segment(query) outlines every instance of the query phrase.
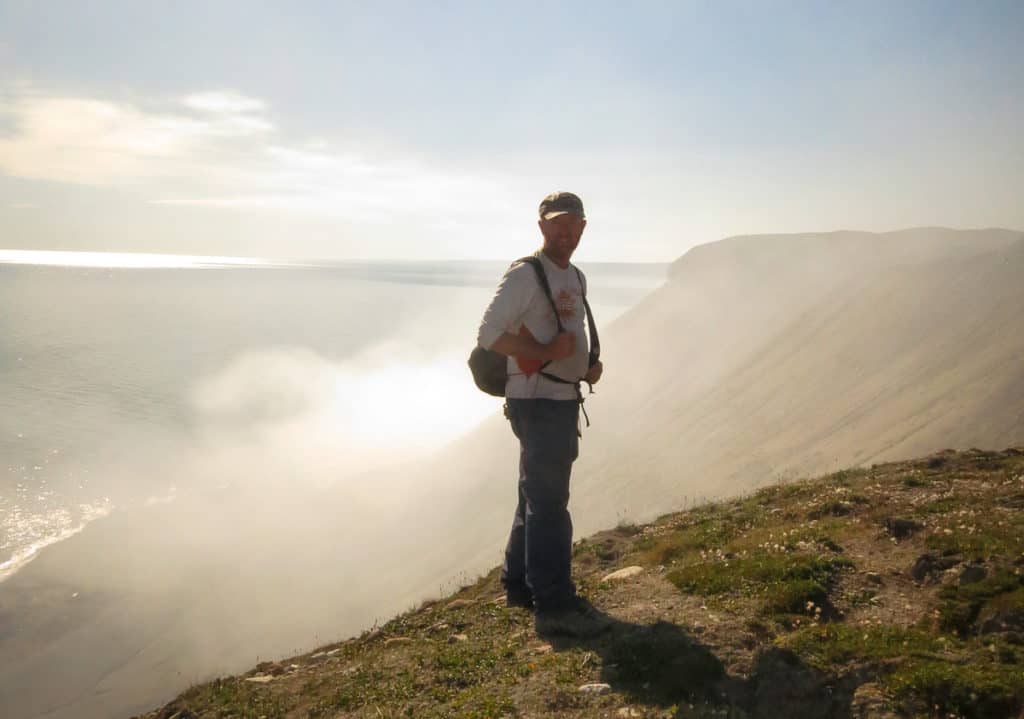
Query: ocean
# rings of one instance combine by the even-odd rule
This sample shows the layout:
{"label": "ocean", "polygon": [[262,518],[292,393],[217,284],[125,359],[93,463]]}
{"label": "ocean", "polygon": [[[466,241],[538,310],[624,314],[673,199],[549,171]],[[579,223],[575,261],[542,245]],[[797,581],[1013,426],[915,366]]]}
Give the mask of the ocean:
{"label": "ocean", "polygon": [[[87,253],[39,257],[30,253],[0,252],[0,583],[46,548],[115,512],[174,500],[201,484],[268,481],[266,477],[218,471],[240,447],[272,445],[280,462],[327,454],[339,459],[308,470],[308,481],[321,485],[339,482],[449,442],[496,410],[497,401],[476,391],[464,362],[474,341],[477,322],[506,264],[501,262],[281,262]],[[606,325],[664,281],[667,264],[580,263],[588,277],[591,302],[599,324]]]}

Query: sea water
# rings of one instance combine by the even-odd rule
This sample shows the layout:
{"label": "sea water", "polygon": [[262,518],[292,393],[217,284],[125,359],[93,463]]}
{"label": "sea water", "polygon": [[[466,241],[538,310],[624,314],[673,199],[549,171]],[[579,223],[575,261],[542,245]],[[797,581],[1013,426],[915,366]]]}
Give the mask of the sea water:
{"label": "sea water", "polygon": [[[473,388],[464,363],[483,310],[506,263],[497,262],[351,262],[307,263],[93,254],[42,258],[9,252],[0,259],[0,582],[45,548],[114,511],[174,499],[194,483],[218,480],[186,469],[185,458],[199,446],[208,454],[233,438],[258,436],[267,426],[290,429],[306,443],[313,436],[345,458],[348,473],[366,472],[394,458],[398,446],[405,456],[446,443],[495,411],[495,402]],[[600,325],[606,325],[664,280],[666,265],[581,263],[588,275],[591,303]],[[344,481],[345,472],[332,471],[317,482]]]}

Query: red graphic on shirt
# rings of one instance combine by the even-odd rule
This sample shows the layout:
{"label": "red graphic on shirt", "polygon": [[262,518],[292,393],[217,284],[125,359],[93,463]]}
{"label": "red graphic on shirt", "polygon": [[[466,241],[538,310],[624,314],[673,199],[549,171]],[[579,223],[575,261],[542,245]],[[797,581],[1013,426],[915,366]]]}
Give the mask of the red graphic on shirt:
{"label": "red graphic on shirt", "polygon": [[[528,377],[538,372],[542,366],[543,362],[539,360],[527,359],[516,355],[516,363],[520,370]],[[533,339],[533,335],[525,325],[520,327],[519,335]]]}
{"label": "red graphic on shirt", "polygon": [[555,302],[559,316],[563,320],[568,320],[576,316],[576,301],[574,296],[566,289],[562,289],[555,298]]}

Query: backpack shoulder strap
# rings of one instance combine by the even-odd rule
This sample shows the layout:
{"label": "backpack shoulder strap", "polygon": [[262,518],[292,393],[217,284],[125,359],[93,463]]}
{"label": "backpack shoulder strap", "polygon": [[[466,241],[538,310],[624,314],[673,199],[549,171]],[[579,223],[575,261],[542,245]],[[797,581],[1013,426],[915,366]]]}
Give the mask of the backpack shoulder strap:
{"label": "backpack shoulder strap", "polygon": [[588,323],[588,329],[590,341],[589,364],[592,367],[599,360],[600,354],[600,343],[595,321],[586,296],[586,286],[579,269],[574,266],[581,286],[583,301]]}
{"label": "backpack shoulder strap", "polygon": [[528,263],[533,267],[539,283],[550,304],[555,317],[559,333],[565,330],[554,300],[552,296],[549,283],[540,258],[535,254],[521,258],[518,262]]}

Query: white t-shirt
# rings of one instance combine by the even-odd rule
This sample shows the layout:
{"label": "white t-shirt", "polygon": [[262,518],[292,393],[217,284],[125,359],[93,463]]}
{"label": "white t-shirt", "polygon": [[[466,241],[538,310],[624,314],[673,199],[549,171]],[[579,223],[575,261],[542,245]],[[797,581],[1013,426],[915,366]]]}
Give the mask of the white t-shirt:
{"label": "white t-shirt", "polygon": [[[484,314],[478,333],[478,344],[489,350],[503,333],[528,334],[542,344],[548,344],[559,332],[551,304],[539,282],[534,268],[525,262],[514,265],[505,273],[490,304]],[[560,268],[541,252],[541,261],[565,331],[576,332],[576,350],[570,357],[549,363],[543,372],[574,382],[583,378],[588,369],[589,349],[583,300],[586,283],[585,277],[571,264],[565,269]],[[550,381],[539,374],[540,362],[508,357],[507,398],[577,399],[574,385]]]}

